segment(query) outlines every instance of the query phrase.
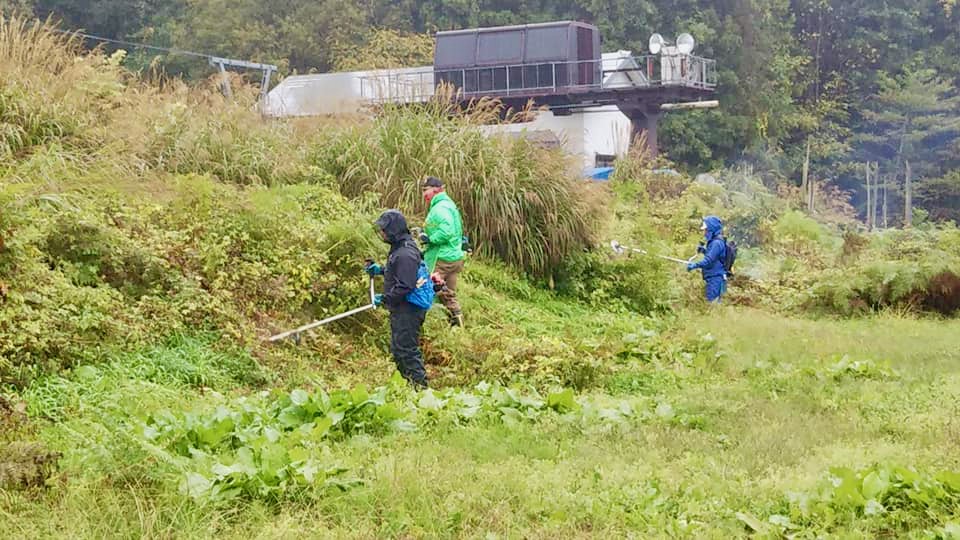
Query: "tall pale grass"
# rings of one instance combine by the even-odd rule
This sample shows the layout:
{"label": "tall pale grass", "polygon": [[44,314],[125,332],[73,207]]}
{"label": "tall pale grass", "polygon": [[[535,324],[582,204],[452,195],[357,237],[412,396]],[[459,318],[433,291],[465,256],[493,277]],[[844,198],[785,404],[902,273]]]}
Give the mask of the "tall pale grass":
{"label": "tall pale grass", "polygon": [[7,16],[0,12],[0,69],[8,81],[25,70],[42,70],[53,76],[59,75],[73,64],[80,47],[80,40],[74,35],[59,33],[51,22],[25,18],[15,15]]}
{"label": "tall pale grass", "polygon": [[336,177],[344,194],[355,197],[367,192],[378,192],[382,206],[400,208],[421,220],[427,208],[421,196],[420,182],[427,174],[439,177],[445,182],[447,191],[460,207],[466,229],[481,253],[498,257],[533,274],[546,275],[568,255],[590,245],[607,195],[606,190],[578,178],[575,167],[561,151],[541,148],[525,139],[484,135],[477,126],[500,119],[513,120],[518,115],[530,115],[531,111],[504,111],[498,101],[479,100],[462,112],[451,98],[442,97],[420,106],[387,106],[371,125],[338,133],[317,149],[316,163]]}

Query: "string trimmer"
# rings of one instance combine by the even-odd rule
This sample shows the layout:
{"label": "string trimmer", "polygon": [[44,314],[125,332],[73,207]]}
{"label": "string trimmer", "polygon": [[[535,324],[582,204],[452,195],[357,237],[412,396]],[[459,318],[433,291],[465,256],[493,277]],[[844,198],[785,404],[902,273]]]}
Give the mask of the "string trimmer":
{"label": "string trimmer", "polygon": [[[610,243],[611,247],[616,254],[622,254],[627,251],[630,251],[646,255],[650,255],[648,252],[642,249],[624,246],[616,240],[612,240]],[[662,255],[653,255],[659,258],[686,265],[690,261]]]}
{"label": "string trimmer", "polygon": [[299,334],[303,332],[365,311],[376,308],[374,301],[375,293],[373,276],[369,277],[369,287],[370,303],[361,307],[336,315],[275,335],[268,338],[268,342],[275,342],[293,336],[294,340],[299,344]]}

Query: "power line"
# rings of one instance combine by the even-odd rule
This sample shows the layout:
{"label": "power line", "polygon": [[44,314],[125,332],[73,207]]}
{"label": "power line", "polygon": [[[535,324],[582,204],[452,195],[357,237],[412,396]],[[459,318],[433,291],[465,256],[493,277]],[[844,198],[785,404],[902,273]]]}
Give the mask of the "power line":
{"label": "power line", "polygon": [[[270,64],[264,64],[226,58],[188,50],[169,47],[163,47],[104,37],[77,31],[64,30],[50,27],[50,31],[66,35],[77,36],[86,39],[138,48],[148,49],[172,54],[205,58],[210,65],[218,67],[220,72],[223,76],[223,92],[228,96],[232,95],[229,79],[226,74],[226,66],[259,70],[263,72],[260,91],[261,101],[265,100],[269,86],[272,73],[277,72],[277,66]],[[0,15],[0,21],[6,21],[6,18]]]}
{"label": "power line", "polygon": [[[144,48],[176,54],[205,58],[216,58],[216,56],[182,49],[164,47],[115,39],[89,34],[83,32],[51,28],[50,31],[67,35],[75,36],[79,36],[85,39],[130,46],[140,48]],[[0,20],[7,20],[2,16],[0,16]]]}
{"label": "power line", "polygon": [[229,97],[232,93],[229,80],[226,76],[226,66],[259,70],[263,72],[260,91],[261,100],[265,99],[269,88],[271,74],[277,71],[277,66],[270,64],[264,64],[220,57],[188,50],[149,45],[88,34],[82,32],[57,29],[51,30],[63,34],[74,36],[79,36],[85,39],[96,40],[108,43],[148,49],[170,53],[207,59],[210,65],[219,67],[219,71],[223,76],[223,91]]}
{"label": "power line", "polygon": [[205,54],[187,50],[163,47],[126,41],[103,37],[76,31],[53,29],[56,32],[64,34],[80,36],[87,39],[129,46],[166,52],[172,54],[177,54],[197,57],[210,59],[216,57],[213,55]]}

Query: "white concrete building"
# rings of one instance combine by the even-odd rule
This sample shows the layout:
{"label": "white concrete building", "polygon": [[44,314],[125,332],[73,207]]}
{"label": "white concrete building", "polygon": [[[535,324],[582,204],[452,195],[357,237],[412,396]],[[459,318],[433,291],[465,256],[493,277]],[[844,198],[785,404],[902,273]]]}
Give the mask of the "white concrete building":
{"label": "white concrete building", "polygon": [[542,141],[550,139],[551,134],[567,152],[580,157],[583,169],[611,165],[615,158],[625,155],[629,148],[631,129],[631,121],[614,106],[605,106],[559,116],[551,112],[542,112],[532,121],[527,123],[486,126],[482,128],[487,134],[502,133],[520,134],[527,133],[532,134]]}

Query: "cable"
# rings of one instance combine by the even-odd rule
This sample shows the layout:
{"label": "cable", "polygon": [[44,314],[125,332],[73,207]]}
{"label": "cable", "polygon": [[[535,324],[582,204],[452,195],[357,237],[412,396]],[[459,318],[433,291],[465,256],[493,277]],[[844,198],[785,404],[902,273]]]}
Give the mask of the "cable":
{"label": "cable", "polygon": [[56,32],[64,34],[81,36],[85,39],[97,40],[99,41],[117,44],[149,49],[161,51],[173,54],[177,54],[205,58],[214,58],[214,55],[205,54],[192,51],[179,49],[156,46],[103,37],[84,33],[76,31],[71,31],[56,29],[52,29]]}
{"label": "cable", "polygon": [[[263,79],[261,83],[261,99],[265,99],[270,79],[271,72],[277,72],[277,66],[266,64],[262,64],[220,57],[188,50],[157,46],[110,38],[85,33],[78,31],[71,31],[54,28],[48,30],[58,33],[71,36],[79,36],[84,39],[94,40],[109,43],[164,52],[170,54],[174,54],[207,59],[211,65],[219,65],[221,70],[225,72],[225,65],[229,66],[263,70]],[[229,80],[224,79],[225,94],[230,95]],[[0,22],[6,22],[6,18],[0,13]]]}

